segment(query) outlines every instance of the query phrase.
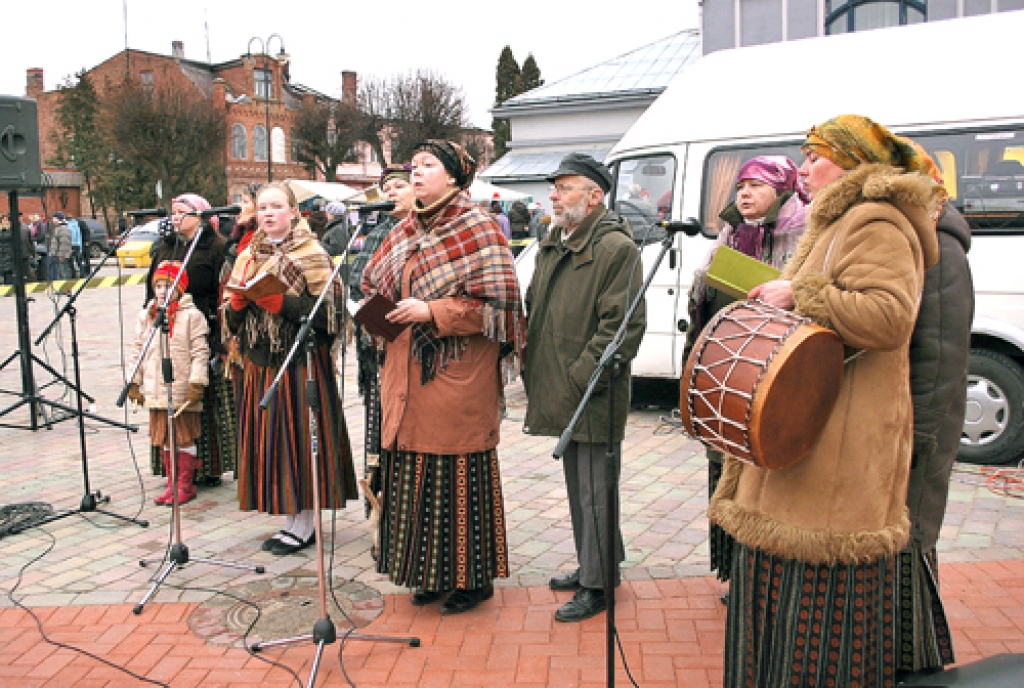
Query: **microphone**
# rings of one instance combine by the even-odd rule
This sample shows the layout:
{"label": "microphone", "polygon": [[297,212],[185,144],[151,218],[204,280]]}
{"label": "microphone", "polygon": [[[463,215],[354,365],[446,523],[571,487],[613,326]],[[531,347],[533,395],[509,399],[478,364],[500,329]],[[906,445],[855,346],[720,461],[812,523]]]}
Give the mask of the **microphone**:
{"label": "microphone", "polygon": [[378,201],[380,202],[369,203],[358,207],[359,214],[366,214],[377,211],[389,212],[395,209],[396,205],[393,201]]}
{"label": "microphone", "polygon": [[686,220],[676,221],[665,220],[654,223],[655,226],[663,228],[670,232],[682,232],[688,236],[695,236],[701,233],[702,226],[699,220],[692,218],[687,218]]}
{"label": "microphone", "polygon": [[166,209],[162,207],[157,208],[145,209],[126,211],[124,215],[133,217],[140,216],[149,216],[166,217],[168,213]]}
{"label": "microphone", "polygon": [[200,211],[194,211],[186,214],[188,215],[197,216],[205,219],[211,217],[221,215],[239,215],[241,212],[241,207],[238,205],[229,205],[231,206],[218,207]]}

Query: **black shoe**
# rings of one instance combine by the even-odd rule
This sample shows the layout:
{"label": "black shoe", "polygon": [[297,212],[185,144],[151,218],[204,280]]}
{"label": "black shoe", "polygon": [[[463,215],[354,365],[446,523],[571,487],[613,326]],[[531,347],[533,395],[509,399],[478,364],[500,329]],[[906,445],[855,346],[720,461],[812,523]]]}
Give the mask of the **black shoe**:
{"label": "black shoe", "polygon": [[284,530],[281,538],[276,543],[270,551],[277,556],[285,556],[297,552],[310,546],[315,543],[315,533],[310,535],[306,541],[301,540],[296,536]]}
{"label": "black shoe", "polygon": [[722,604],[727,606],[729,601],[729,593],[728,591],[722,595],[720,599],[720,600]]}
{"label": "black shoe", "polygon": [[292,537],[296,540],[298,540],[298,538],[287,531],[281,529],[278,533],[264,541],[260,547],[261,551],[272,551],[277,544],[281,542],[280,535],[286,535]]}
{"label": "black shoe", "polygon": [[549,587],[555,591],[574,591],[580,589],[580,569],[578,568],[571,573],[552,577],[549,582]]}
{"label": "black shoe", "polygon": [[199,484],[208,487],[214,487],[222,485],[222,478],[219,476],[206,476],[199,481]]}
{"label": "black shoe", "polygon": [[493,584],[489,584],[481,588],[464,590],[461,589],[453,591],[444,602],[441,608],[442,614],[455,614],[464,612],[474,608],[483,601],[491,598],[494,594]]}
{"label": "black shoe", "polygon": [[581,587],[576,593],[571,601],[564,605],[556,611],[555,619],[562,622],[578,622],[592,617],[602,612],[606,609],[604,590]]}
{"label": "black shoe", "polygon": [[440,591],[428,591],[417,588],[413,593],[410,600],[412,605],[422,607],[438,601],[443,597],[444,593]]}

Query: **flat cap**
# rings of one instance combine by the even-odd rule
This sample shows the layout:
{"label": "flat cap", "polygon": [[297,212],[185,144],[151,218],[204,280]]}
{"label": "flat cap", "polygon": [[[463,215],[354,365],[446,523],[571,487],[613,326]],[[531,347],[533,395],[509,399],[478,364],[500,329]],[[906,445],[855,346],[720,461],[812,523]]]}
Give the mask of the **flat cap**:
{"label": "flat cap", "polygon": [[578,153],[570,153],[561,160],[558,168],[548,176],[547,180],[553,182],[559,177],[569,175],[578,175],[586,177],[598,185],[604,193],[608,193],[612,185],[612,177],[607,167],[589,155]]}

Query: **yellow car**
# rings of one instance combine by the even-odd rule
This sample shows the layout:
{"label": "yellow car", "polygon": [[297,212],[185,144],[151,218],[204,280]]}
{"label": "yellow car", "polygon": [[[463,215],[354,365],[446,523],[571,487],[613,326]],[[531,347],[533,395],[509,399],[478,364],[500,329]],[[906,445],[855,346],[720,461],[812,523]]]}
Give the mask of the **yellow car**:
{"label": "yellow car", "polygon": [[152,222],[134,228],[125,242],[116,252],[120,268],[148,268],[151,263],[151,250],[153,243],[160,238],[157,222]]}

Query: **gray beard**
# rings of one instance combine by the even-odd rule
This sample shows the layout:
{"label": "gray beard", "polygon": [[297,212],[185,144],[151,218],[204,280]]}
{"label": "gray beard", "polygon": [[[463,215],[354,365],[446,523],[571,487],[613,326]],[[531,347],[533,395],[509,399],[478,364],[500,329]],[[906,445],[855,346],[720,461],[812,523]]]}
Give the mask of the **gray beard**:
{"label": "gray beard", "polygon": [[571,231],[581,224],[587,215],[586,199],[584,197],[576,206],[570,207],[563,207],[561,212],[554,212],[552,218],[552,226],[566,229]]}

